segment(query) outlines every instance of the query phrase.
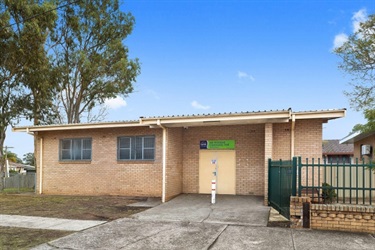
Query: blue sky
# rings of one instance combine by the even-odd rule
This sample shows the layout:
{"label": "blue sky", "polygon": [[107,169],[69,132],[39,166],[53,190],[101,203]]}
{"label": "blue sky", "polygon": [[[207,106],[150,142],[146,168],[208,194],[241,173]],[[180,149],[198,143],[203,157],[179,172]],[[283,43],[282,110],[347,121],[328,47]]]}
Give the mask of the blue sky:
{"label": "blue sky", "polygon": [[[375,13],[375,1],[345,0],[309,1],[305,0],[283,1],[228,1],[199,0],[185,1],[159,0],[151,1],[133,0],[122,3],[121,10],[129,11],[135,16],[136,22],[133,32],[125,41],[130,50],[130,57],[139,59],[141,63],[141,73],[134,85],[136,90],[124,99],[119,98],[108,102],[109,110],[108,120],[112,121],[137,119],[141,116],[156,116],[286,109],[290,107],[296,111],[348,108],[346,118],[331,121],[323,126],[323,139],[340,139],[346,136],[355,124],[364,122],[362,114],[351,110],[347,97],[343,94],[343,90],[350,90],[348,83],[350,78],[336,68],[340,59],[331,50],[355,30],[359,22],[365,20],[367,15]],[[33,150],[33,141],[32,136],[19,133],[8,132],[5,145],[15,147],[11,150],[20,156]],[[22,125],[30,124],[24,121]]]}

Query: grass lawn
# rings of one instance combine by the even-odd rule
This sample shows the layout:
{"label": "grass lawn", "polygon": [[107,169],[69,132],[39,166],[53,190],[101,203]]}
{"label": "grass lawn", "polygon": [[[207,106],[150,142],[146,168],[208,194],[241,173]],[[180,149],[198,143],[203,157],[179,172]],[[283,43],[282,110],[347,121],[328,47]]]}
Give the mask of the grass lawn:
{"label": "grass lawn", "polygon": [[[0,214],[17,215],[37,216],[70,219],[95,220],[103,220],[110,221],[120,218],[127,217],[131,215],[145,210],[145,208],[130,207],[126,206],[139,200],[134,198],[115,196],[96,196],[92,197],[82,196],[53,196],[29,194],[9,194],[0,193]],[[64,236],[72,232],[68,232],[51,230],[41,230],[17,228],[0,227],[0,249],[26,249]]]}

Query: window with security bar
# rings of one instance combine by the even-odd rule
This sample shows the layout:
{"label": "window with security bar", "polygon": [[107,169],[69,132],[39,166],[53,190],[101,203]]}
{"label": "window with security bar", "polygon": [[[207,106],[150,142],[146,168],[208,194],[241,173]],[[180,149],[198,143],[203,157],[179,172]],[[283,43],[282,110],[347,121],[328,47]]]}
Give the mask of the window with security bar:
{"label": "window with security bar", "polygon": [[155,136],[126,136],[122,137],[118,137],[118,160],[154,160],[155,156]]}
{"label": "window with security bar", "polygon": [[92,154],[92,139],[90,138],[74,138],[72,139],[61,139],[60,142],[60,150],[59,157],[60,161],[82,161],[91,160]]}

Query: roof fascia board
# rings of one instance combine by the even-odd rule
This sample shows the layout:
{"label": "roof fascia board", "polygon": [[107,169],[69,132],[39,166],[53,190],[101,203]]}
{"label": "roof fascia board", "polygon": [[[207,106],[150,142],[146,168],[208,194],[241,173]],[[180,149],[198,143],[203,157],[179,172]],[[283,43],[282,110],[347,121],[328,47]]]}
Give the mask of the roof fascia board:
{"label": "roof fascia board", "polygon": [[295,115],[296,119],[333,119],[345,117],[346,111],[347,110],[344,109],[340,110],[334,110],[320,111],[304,112],[300,112],[292,113]]}
{"label": "roof fascia board", "polygon": [[341,144],[355,143],[354,142],[354,138],[361,134],[358,130],[357,132],[356,132],[345,137],[338,142]]}
{"label": "roof fascia board", "polygon": [[356,132],[352,134],[347,136],[340,140],[340,144],[345,144],[354,143],[363,139],[369,136],[371,136],[375,134],[375,132],[362,133],[359,131]]}
{"label": "roof fascia board", "polygon": [[69,130],[75,130],[90,129],[107,128],[111,128],[132,127],[138,127],[146,126],[148,125],[143,125],[136,122],[134,123],[111,123],[89,124],[70,124],[58,125],[36,126],[32,126],[16,127],[12,128],[13,133],[14,132],[31,132],[48,131]]}

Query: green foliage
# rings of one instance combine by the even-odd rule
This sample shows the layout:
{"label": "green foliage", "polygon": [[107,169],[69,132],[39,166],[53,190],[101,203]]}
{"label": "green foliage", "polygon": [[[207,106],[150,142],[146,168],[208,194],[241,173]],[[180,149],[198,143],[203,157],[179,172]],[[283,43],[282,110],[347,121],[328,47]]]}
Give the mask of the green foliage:
{"label": "green foliage", "polygon": [[364,117],[366,118],[367,122],[366,124],[357,124],[353,127],[352,132],[356,132],[358,131],[364,133],[375,131],[375,110],[364,110]]}
{"label": "green foliage", "polygon": [[348,41],[334,51],[343,60],[339,65],[340,69],[349,74],[352,78],[350,83],[353,88],[351,92],[345,92],[350,99],[352,107],[358,111],[363,110],[375,110],[375,70],[374,72],[375,64],[375,15],[370,15],[367,21],[360,24],[360,29],[348,38]]}
{"label": "green foliage", "polygon": [[[26,0],[13,1],[9,0],[0,1],[0,158],[2,158],[3,147],[5,139],[7,127],[15,125],[21,117],[25,117],[34,120],[34,124],[38,124],[49,117],[52,97],[52,84],[50,70],[50,66],[45,43],[50,31],[54,29],[56,17],[56,11],[51,11],[54,7],[53,0],[49,1],[35,0],[32,1]],[[3,164],[1,164],[0,172],[4,172]]]}
{"label": "green foliage", "polygon": [[24,154],[23,159],[23,163],[27,165],[34,166],[35,166],[35,160],[34,153],[26,153],[28,154]]}
{"label": "green foliage", "polygon": [[21,193],[30,192],[35,192],[34,188],[6,188],[8,189],[4,189],[0,192],[7,194]]}
{"label": "green foliage", "polygon": [[3,156],[5,160],[5,156],[8,160],[8,161],[16,163],[22,163],[22,160],[19,158],[18,158],[17,154],[10,151],[6,151],[8,152],[4,152],[4,156]]}
{"label": "green foliage", "polygon": [[335,191],[331,185],[327,183],[322,183],[322,196],[324,203],[332,203],[337,196]]}
{"label": "green foliage", "polygon": [[57,28],[52,32],[50,42],[54,49],[51,55],[60,91],[58,95],[58,109],[60,121],[71,123],[79,123],[84,116],[91,111],[95,106],[103,104],[106,99],[118,96],[126,96],[133,91],[132,83],[136,81],[136,77],[140,72],[140,67],[137,59],[133,60],[128,58],[128,49],[123,42],[133,29],[134,17],[129,13],[125,13],[120,10],[118,0],[92,0],[88,1],[79,1],[60,10]]}

